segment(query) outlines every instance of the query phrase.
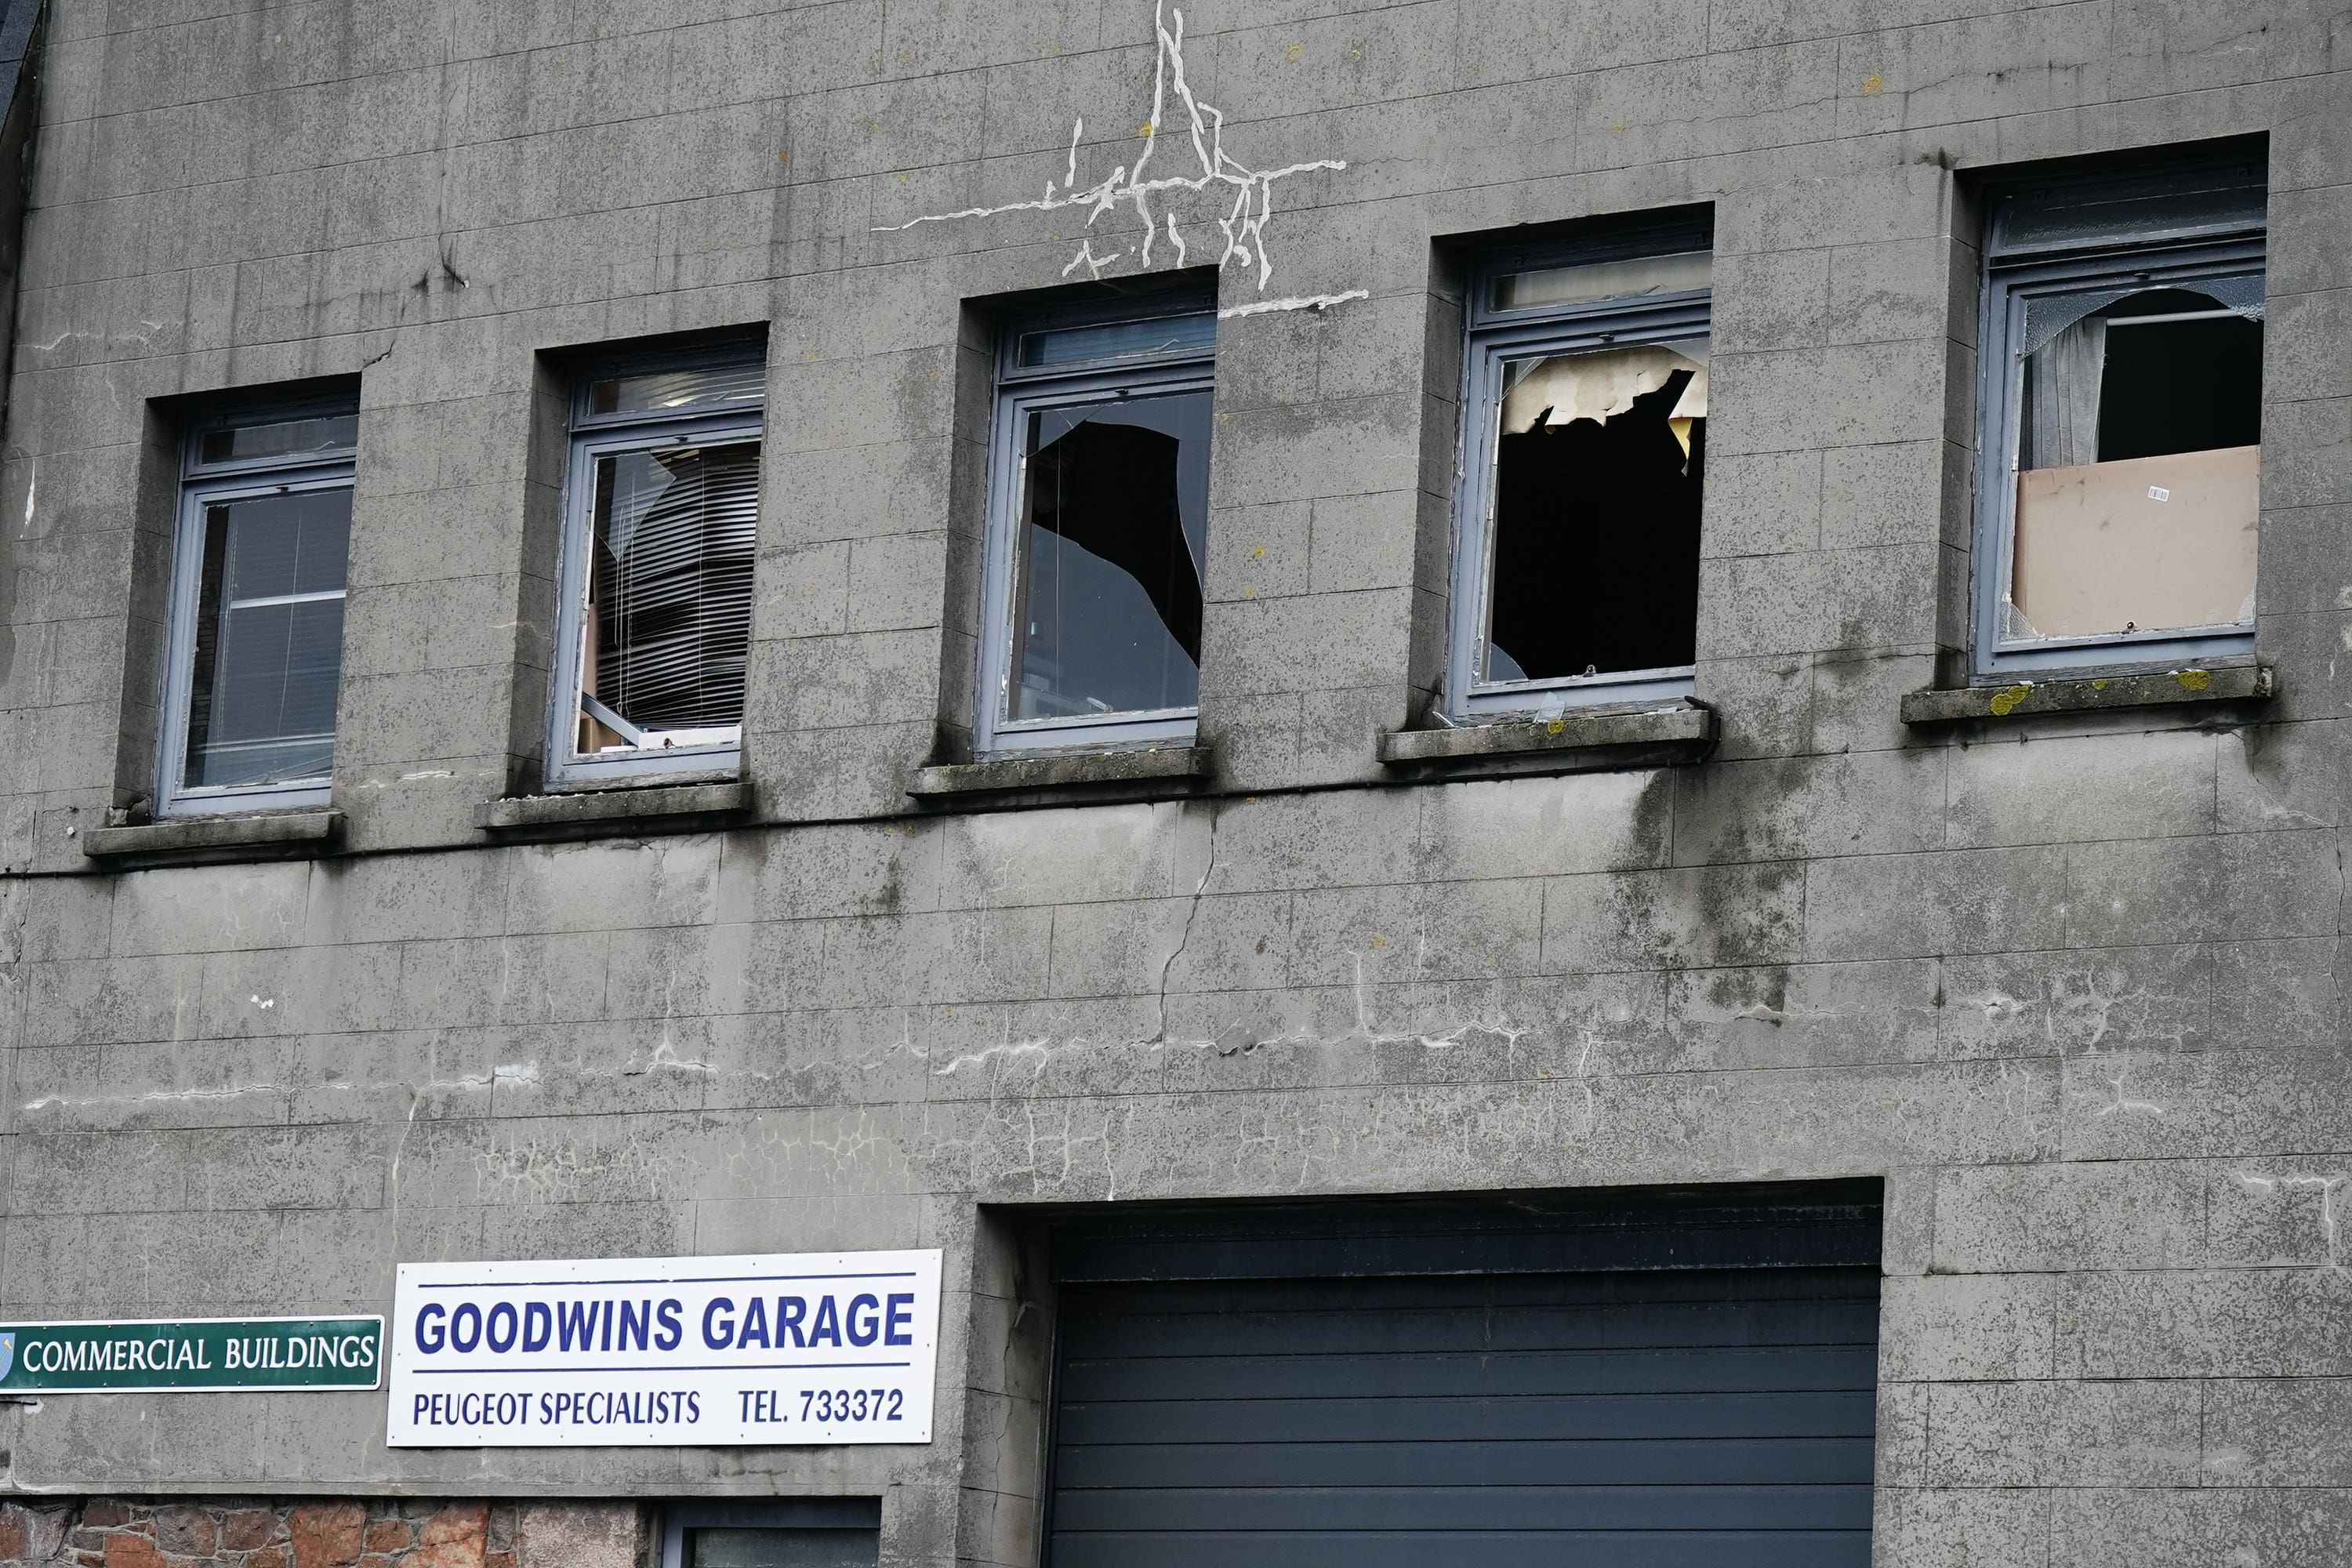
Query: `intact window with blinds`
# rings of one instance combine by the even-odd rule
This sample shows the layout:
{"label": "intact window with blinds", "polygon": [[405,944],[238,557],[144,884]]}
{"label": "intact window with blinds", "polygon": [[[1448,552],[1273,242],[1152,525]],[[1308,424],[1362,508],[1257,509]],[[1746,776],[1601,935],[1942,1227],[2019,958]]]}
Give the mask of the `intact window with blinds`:
{"label": "intact window with blinds", "polygon": [[168,627],[167,679],[155,798],[159,813],[182,815],[326,805],[334,758],[358,411],[355,398],[240,411],[194,424],[185,442]]}
{"label": "intact window with blinds", "polygon": [[1988,190],[1976,595],[1976,671],[1979,681],[2011,681],[2041,671],[2151,670],[2252,659],[2253,653],[2265,279],[2265,159],[2249,147],[2133,168],[2004,177]]}
{"label": "intact window with blinds", "polygon": [[626,361],[586,368],[575,385],[566,496],[559,642],[548,772],[552,787],[618,787],[658,778],[733,773],[740,758],[751,633],[765,372],[763,350],[751,344],[683,359]]}

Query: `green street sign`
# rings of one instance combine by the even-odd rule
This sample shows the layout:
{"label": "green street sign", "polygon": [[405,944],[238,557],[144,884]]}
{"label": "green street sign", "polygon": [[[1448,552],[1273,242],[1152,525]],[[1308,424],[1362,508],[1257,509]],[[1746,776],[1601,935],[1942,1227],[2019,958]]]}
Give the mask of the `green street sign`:
{"label": "green street sign", "polygon": [[369,1316],[344,1318],[210,1319],[146,1321],[74,1321],[0,1325],[0,1393],[186,1392],[259,1389],[372,1390],[380,1384],[383,1319]]}

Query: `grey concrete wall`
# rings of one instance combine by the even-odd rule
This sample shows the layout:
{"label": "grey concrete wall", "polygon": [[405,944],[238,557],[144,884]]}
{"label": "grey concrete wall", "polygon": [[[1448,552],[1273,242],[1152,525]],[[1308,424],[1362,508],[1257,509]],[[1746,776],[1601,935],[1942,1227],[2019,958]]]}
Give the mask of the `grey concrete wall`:
{"label": "grey concrete wall", "polygon": [[[1279,184],[1270,284],[1228,268],[1223,302],[1366,290],[1333,310],[1239,315],[1222,323],[1202,722],[1220,770],[1210,798],[916,816],[903,787],[965,702],[972,573],[971,301],[1059,283],[1082,233],[1066,210],[878,230],[924,214],[1027,199],[1061,174],[1076,115],[1093,178],[1134,155],[1155,66],[1150,0],[53,0],[0,514],[0,879],[8,1078],[0,1310],[24,1318],[385,1308],[397,1259],[944,1246],[950,1285],[937,1439],[928,1448],[386,1452],[380,1394],[58,1398],[0,1409],[6,1485],[31,1493],[505,1496],[881,1492],[889,1563],[1034,1563],[1039,1335],[993,1204],[1880,1175],[1889,1196],[1877,1552],[1887,1565],[2308,1563],[2336,1555],[2352,1519],[2344,1215],[2352,1151],[2340,992],[2345,708],[2352,689],[2352,24],[2323,5],[1775,0],[1693,7],[1204,1],[1186,7],[1188,74],[1254,167],[1345,159]],[[1896,698],[1930,681],[1962,625],[1976,300],[1960,174],[2007,163],[2265,131],[2272,140],[2261,643],[2284,689],[2265,710],[2032,720],[1971,733],[1906,731]],[[1698,684],[1725,726],[1716,759],[1685,768],[1389,788],[1373,750],[1433,679],[1454,414],[1441,237],[1697,201],[1717,212],[1717,331]],[[547,352],[619,337],[771,322],[769,443],[750,737],[757,820],[724,832],[493,847],[473,814],[531,768],[528,690],[546,664]],[[171,397],[321,375],[359,376],[363,408],[336,794],[347,849],[315,860],[94,871],[78,840],[145,778]],[[1131,215],[1093,230],[1097,253],[1137,240]]]}

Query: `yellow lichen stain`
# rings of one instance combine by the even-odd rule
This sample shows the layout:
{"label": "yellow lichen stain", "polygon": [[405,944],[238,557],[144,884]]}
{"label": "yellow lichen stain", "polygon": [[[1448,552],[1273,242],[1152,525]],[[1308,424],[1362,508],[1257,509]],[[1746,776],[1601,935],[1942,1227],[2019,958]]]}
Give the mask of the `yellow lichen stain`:
{"label": "yellow lichen stain", "polygon": [[1253,558],[1262,558],[1265,552],[1265,547],[1261,545],[1256,547],[1253,551]]}
{"label": "yellow lichen stain", "polygon": [[1244,586],[1244,597],[1255,597],[1255,590],[1254,586]]}
{"label": "yellow lichen stain", "polygon": [[1556,717],[1548,721],[1546,728],[1547,734],[1555,736],[1562,732],[1565,728],[1565,722],[1563,718]]}
{"label": "yellow lichen stain", "polygon": [[2175,671],[2175,679],[2184,689],[2193,691],[2200,691],[2208,689],[2212,681],[2210,670],[2192,668]]}
{"label": "yellow lichen stain", "polygon": [[1370,945],[1376,950],[1385,946],[1387,939],[1383,936],[1375,934],[1370,939]]}
{"label": "yellow lichen stain", "polygon": [[1303,58],[1303,44],[1295,43],[1287,47],[1286,57],[1293,61],[1297,61]]}
{"label": "yellow lichen stain", "polygon": [[1147,138],[1152,136],[1155,127],[1154,122],[1146,121],[1139,127],[1139,135]]}
{"label": "yellow lichen stain", "polygon": [[1864,78],[1861,86],[1861,93],[1865,96],[1874,96],[1883,91],[1885,84],[1880,75],[1874,73]]}
{"label": "yellow lichen stain", "polygon": [[2021,683],[2003,689],[1991,697],[1989,706],[1994,716],[2006,716],[2031,694],[2032,689],[2030,683]]}
{"label": "yellow lichen stain", "polygon": [[2103,691],[2108,684],[2108,678],[2094,678],[2090,684],[2095,691]]}

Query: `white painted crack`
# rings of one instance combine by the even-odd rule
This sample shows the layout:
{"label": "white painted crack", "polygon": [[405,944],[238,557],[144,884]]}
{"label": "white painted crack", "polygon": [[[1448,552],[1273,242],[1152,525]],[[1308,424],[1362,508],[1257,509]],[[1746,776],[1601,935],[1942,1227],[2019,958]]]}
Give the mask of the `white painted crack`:
{"label": "white painted crack", "polygon": [[2334,1192],[2348,1179],[2346,1175],[2311,1176],[2268,1175],[2237,1172],[2235,1179],[2247,1189],[2269,1194],[2279,1192],[2319,1192],[2321,1200],[2320,1223],[2326,1247],[2328,1269],[2340,1269],[2337,1221],[2334,1210]]}
{"label": "white painted crack", "polygon": [[[1344,159],[1313,159],[1268,169],[1253,168],[1227,149],[1223,111],[1197,95],[1189,79],[1183,54],[1184,15],[1154,0],[1156,58],[1150,111],[1141,129],[1142,147],[1131,166],[1122,163],[1091,185],[1080,184],[1079,157],[1086,119],[1076,117],[1061,182],[1049,178],[1040,197],[922,215],[897,224],[874,226],[873,233],[902,232],[920,226],[992,217],[1013,213],[1082,210],[1087,228],[1124,206],[1143,223],[1139,245],[1099,253],[1088,234],[1061,275],[1066,278],[1083,268],[1090,279],[1101,278],[1106,268],[1129,257],[1147,268],[1162,236],[1173,249],[1176,265],[1184,265],[1190,251],[1172,197],[1210,195],[1232,199],[1215,223],[1224,240],[1216,266],[1255,269],[1255,287],[1263,293],[1276,268],[1267,237],[1276,184],[1296,174],[1347,169]],[[1199,172],[1149,174],[1166,120],[1171,91],[1185,118],[1184,133]],[[1219,310],[1223,318],[1295,310],[1323,310],[1370,295],[1361,289],[1264,300]]]}

